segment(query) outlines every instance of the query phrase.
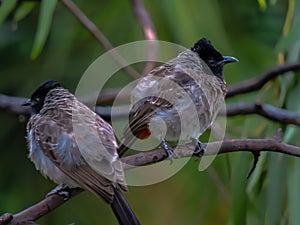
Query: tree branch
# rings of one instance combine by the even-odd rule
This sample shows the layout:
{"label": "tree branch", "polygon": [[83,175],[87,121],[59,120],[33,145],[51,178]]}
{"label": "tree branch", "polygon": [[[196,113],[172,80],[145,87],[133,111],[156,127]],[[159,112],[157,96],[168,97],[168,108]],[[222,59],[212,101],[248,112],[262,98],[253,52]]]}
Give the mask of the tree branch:
{"label": "tree branch", "polygon": [[[72,0],[61,0],[62,3],[75,17],[95,38],[107,51],[114,49],[113,45],[111,43],[101,31],[83,12]],[[143,30],[144,36],[146,40],[156,40],[157,38],[153,23],[150,17],[141,0],[131,0],[132,7],[138,21]],[[128,64],[116,51],[112,51],[108,53],[110,53],[117,63],[121,65],[126,72],[132,77],[136,79],[140,78],[140,74],[134,69],[130,66],[124,66]],[[146,74],[154,68],[156,63],[150,61],[146,63],[143,74]],[[155,58],[150,56],[155,56],[158,50],[152,47],[151,50],[147,51],[149,55],[149,58]],[[39,2],[42,0],[30,0]],[[0,4],[3,2],[0,0]],[[23,0],[18,1],[22,2]]]}
{"label": "tree branch", "polygon": [[[205,156],[212,155],[223,154],[233,152],[250,152],[255,155],[257,155],[263,151],[280,153],[298,157],[300,157],[300,147],[287,144],[281,142],[282,136],[282,132],[280,128],[274,137],[263,139],[239,139],[225,140],[221,142],[215,142],[209,143],[210,146],[205,153]],[[45,215],[67,201],[63,196],[57,195],[51,195],[40,202],[23,211],[12,216],[11,214],[5,214],[0,217],[0,225],[7,225],[5,224],[16,225],[21,223],[19,222],[32,222]],[[132,167],[149,165],[163,160],[167,158],[165,150],[160,148],[155,150],[138,153],[134,155],[128,156],[121,159],[124,164],[124,170],[134,168]],[[178,158],[191,157],[193,154],[195,148],[194,144],[188,144],[183,146],[177,146],[175,150],[174,159]],[[70,198],[75,196],[81,192],[81,189],[72,189],[70,193]],[[221,146],[219,150],[218,146]]]}
{"label": "tree branch", "polygon": [[[300,126],[300,115],[296,113],[281,108],[275,107],[271,105],[262,103],[259,99],[255,102],[251,103],[233,103],[226,106],[226,112],[220,112],[220,115],[230,117],[244,115],[256,114],[261,116],[272,121],[277,122],[284,124],[292,124]],[[115,110],[113,116],[112,114],[112,109],[110,106],[102,107],[98,106],[96,109],[96,113],[107,120],[111,120],[111,116],[115,119],[120,118],[124,118],[128,117],[128,106],[114,106]]]}
{"label": "tree branch", "polygon": [[7,213],[3,214],[0,218],[0,225],[5,225],[9,223],[9,222],[13,220],[13,214],[9,213]]}
{"label": "tree branch", "polygon": [[18,97],[14,97],[1,94],[0,95],[0,110],[3,110],[11,114],[20,115],[29,115],[30,113],[30,108],[21,106],[21,105],[26,99],[27,98]]}
{"label": "tree branch", "polygon": [[230,87],[226,96],[227,98],[235,96],[235,95],[247,93],[254,91],[259,90],[264,84],[280,75],[284,75],[287,72],[294,71],[299,71],[300,69],[300,61],[297,61],[299,62],[283,64],[273,68],[261,75],[257,78],[242,82],[237,84]]}
{"label": "tree branch", "polygon": [[[156,40],[157,38],[156,32],[152,21],[151,18],[143,4],[142,0],[131,0],[131,4],[133,9],[133,11],[139,23],[142,28],[144,34],[144,38],[147,40]],[[157,62],[151,61],[147,61],[144,68],[143,73],[144,75],[149,73],[155,66]],[[156,48],[159,46],[153,45],[155,46],[151,46],[151,48],[146,51],[148,55],[148,59],[153,59],[157,54],[158,49]]]}
{"label": "tree branch", "polygon": [[266,118],[275,122],[279,122],[283,124],[293,124],[299,126],[300,126],[300,115],[296,113],[280,108],[278,108],[268,104],[265,104],[258,100],[259,101],[257,101],[253,103],[237,103],[229,104],[226,108],[226,116],[230,117],[233,116],[256,114],[260,115]]}
{"label": "tree branch", "polygon": [[[290,155],[300,157],[300,147],[295,146],[286,144],[281,142],[282,136],[282,131],[283,130],[279,129],[274,137],[265,139],[235,139],[220,141],[209,143],[209,147],[206,152],[204,156],[215,155],[223,154],[233,152],[250,152],[255,153],[264,151],[271,152],[276,152]],[[167,157],[166,153],[164,149],[160,148],[152,151],[143,152],[136,154],[132,156],[125,157],[121,159],[124,164],[125,162],[124,170],[128,169],[134,166],[142,166],[147,165],[158,162],[163,160]],[[181,146],[177,146],[175,150],[176,152],[174,159],[178,158],[191,157],[195,149],[194,143]],[[208,144],[204,144],[205,148]],[[219,150],[218,146],[221,146]]]}
{"label": "tree branch", "polygon": [[96,39],[101,44],[102,44],[105,49],[108,50],[116,62],[123,67],[123,68],[129,75],[135,79],[138,79],[140,76],[138,72],[134,70],[131,66],[124,66],[127,65],[126,61],[121,57],[119,53],[114,50],[115,51],[109,51],[113,49],[114,48],[110,42],[105,36],[97,27],[81,10],[72,0],[60,0],[63,4],[76,18]]}
{"label": "tree branch", "polygon": [[[264,104],[259,100],[253,103],[236,103],[230,104],[226,106],[226,112],[220,112],[220,114],[229,117],[243,115],[256,114],[273,121],[278,122],[284,124],[292,124],[300,126],[300,115],[296,113],[280,108],[278,108],[268,104]],[[1,94],[0,95],[0,110],[3,110],[11,114],[18,115],[30,115],[30,108],[22,106],[21,105],[27,98],[13,97]],[[106,120],[111,120],[111,112],[112,108],[110,106],[102,107],[98,106],[96,109],[96,113],[98,114]],[[113,116],[114,119],[120,118],[124,118],[128,117],[128,106],[113,106],[119,108],[113,111],[116,113]],[[119,91],[114,89],[110,90],[101,92],[101,96],[104,95],[103,102]],[[128,97],[124,96],[124,101]]]}
{"label": "tree branch", "polygon": [[75,189],[69,189],[68,191],[69,195],[67,200],[66,201],[65,196],[60,195],[56,194],[48,196],[46,198],[34,205],[14,215],[7,213],[0,217],[0,225],[4,225],[8,224],[10,225],[31,224],[35,224],[34,221],[35,221],[49,213],[70,199],[77,195],[83,191],[82,189],[77,188]]}

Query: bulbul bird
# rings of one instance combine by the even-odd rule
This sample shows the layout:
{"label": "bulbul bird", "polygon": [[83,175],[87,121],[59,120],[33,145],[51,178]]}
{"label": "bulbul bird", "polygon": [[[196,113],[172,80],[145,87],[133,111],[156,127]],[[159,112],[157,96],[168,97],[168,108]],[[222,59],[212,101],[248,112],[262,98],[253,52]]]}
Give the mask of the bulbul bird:
{"label": "bulbul bird", "polygon": [[230,56],[222,56],[213,46],[209,40],[202,38],[191,48],[180,53],[177,57],[154,69],[148,74],[140,79],[136,86],[131,93],[131,101],[132,105],[129,116],[129,123],[124,131],[118,151],[119,156],[123,155],[133,144],[138,139],[142,140],[146,139],[152,135],[162,141],[162,146],[167,152],[169,156],[172,155],[173,149],[169,147],[167,141],[186,142],[191,141],[197,145],[194,154],[200,157],[204,154],[204,147],[198,139],[204,131],[210,127],[215,119],[226,94],[227,90],[226,83],[223,76],[223,68],[225,64],[239,61],[235,58]]}
{"label": "bulbul bird", "polygon": [[122,193],[121,189],[127,191],[128,189],[125,183],[122,164],[118,157],[117,150],[117,146],[113,130],[111,126],[86,106],[77,100],[75,96],[65,89],[58,83],[54,81],[47,81],[39,87],[23,105],[30,106],[32,110],[32,114],[27,125],[27,138],[29,149],[29,157],[35,165],[36,169],[56,183],[61,185],[55,190],[49,193],[59,193],[62,187],[75,188],[82,188],[92,193],[110,205],[116,217],[121,225],[136,225],[140,224],[137,218]]}

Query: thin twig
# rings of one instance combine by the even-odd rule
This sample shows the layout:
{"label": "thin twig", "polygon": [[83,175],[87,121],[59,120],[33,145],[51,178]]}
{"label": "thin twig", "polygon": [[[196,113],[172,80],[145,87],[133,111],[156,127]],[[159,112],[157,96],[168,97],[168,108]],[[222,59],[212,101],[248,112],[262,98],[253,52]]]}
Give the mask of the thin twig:
{"label": "thin twig", "polygon": [[103,46],[111,54],[113,58],[129,75],[135,79],[137,79],[140,77],[139,73],[129,66],[127,66],[128,64],[120,55],[117,51],[109,51],[110,50],[114,49],[114,48],[110,42],[105,36],[98,28],[81,10],[72,0],[61,0],[61,1],[65,6],[78,20]]}
{"label": "thin twig", "polygon": [[253,155],[254,159],[252,165],[252,166],[249,172],[248,171],[247,179],[249,179],[253,173],[256,167],[259,160],[260,154],[260,152],[253,152]]}
{"label": "thin twig", "polygon": [[296,113],[280,108],[267,104],[265,104],[258,100],[259,101],[257,101],[253,103],[236,103],[230,104],[226,106],[226,116],[230,117],[235,116],[244,115],[255,114],[260,115],[266,118],[275,122],[279,122],[283,124],[293,124],[299,126],[300,126],[300,115]]}
{"label": "thin twig", "polygon": [[289,63],[282,65],[280,65],[271,69],[263,74],[254,79],[245,81],[237,84],[230,87],[226,96],[227,98],[235,96],[235,95],[247,93],[254,91],[259,90],[264,84],[280,75],[284,75],[287,72],[294,71],[294,72],[300,70],[300,61],[293,63]]}
{"label": "thin twig", "polygon": [[[142,1],[143,0],[131,0],[131,4],[133,9],[133,11],[143,31],[144,37],[147,40],[157,40],[157,37],[155,29],[152,21],[150,16],[147,11]],[[146,51],[149,60],[146,63],[143,71],[143,75],[147,74],[155,67],[156,63],[156,62],[150,59],[155,59],[156,54],[157,56],[158,46],[154,44],[155,45],[151,45],[151,49],[147,44],[148,49]]]}
{"label": "thin twig", "polygon": [[116,97],[118,97],[118,102],[121,103],[121,102],[128,103],[130,100],[130,95],[132,90],[128,89],[122,89],[122,94],[120,94],[121,89],[117,88],[113,88],[115,89],[107,89],[101,90],[100,94],[97,93],[97,96],[99,96],[97,99],[96,105],[112,105],[114,102]]}

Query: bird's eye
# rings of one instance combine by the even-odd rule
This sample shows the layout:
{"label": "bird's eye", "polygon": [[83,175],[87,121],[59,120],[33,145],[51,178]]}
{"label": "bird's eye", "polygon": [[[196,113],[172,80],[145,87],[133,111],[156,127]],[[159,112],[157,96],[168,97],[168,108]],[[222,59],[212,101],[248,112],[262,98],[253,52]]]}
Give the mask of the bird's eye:
{"label": "bird's eye", "polygon": [[40,102],[40,98],[36,97],[38,98],[35,98],[35,102]]}
{"label": "bird's eye", "polygon": [[208,59],[208,63],[211,65],[214,65],[215,64],[215,60],[214,59],[210,59],[209,61]]}

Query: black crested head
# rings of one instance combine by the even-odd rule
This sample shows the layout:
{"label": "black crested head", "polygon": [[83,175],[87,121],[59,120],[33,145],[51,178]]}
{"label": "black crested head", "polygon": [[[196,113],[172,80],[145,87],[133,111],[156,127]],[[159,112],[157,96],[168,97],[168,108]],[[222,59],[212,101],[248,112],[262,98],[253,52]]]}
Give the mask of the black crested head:
{"label": "black crested head", "polygon": [[222,56],[222,54],[217,51],[213,46],[210,41],[205,38],[201,38],[191,49],[192,51],[196,52],[199,56],[208,66],[212,71],[214,75],[223,78],[223,68],[225,64],[233,62],[237,62],[239,61],[235,58],[230,56]]}
{"label": "black crested head", "polygon": [[32,95],[31,98],[22,104],[24,106],[31,106],[33,113],[37,113],[42,109],[46,96],[50,90],[54,89],[61,86],[58,82],[54,81],[47,81],[41,85]]}

